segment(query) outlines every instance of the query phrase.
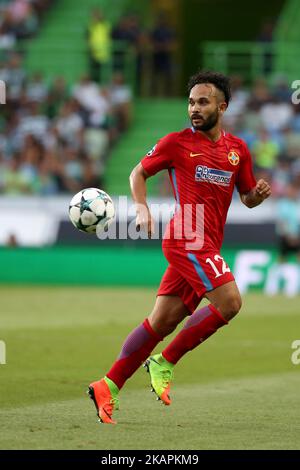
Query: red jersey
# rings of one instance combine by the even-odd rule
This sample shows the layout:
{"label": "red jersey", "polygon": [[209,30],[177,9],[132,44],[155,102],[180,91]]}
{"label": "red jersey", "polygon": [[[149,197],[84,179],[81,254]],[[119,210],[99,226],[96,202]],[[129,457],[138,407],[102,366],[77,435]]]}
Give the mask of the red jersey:
{"label": "red jersey", "polygon": [[[203,249],[221,249],[224,228],[235,185],[241,194],[247,193],[257,184],[253,173],[251,155],[244,141],[237,137],[222,131],[222,135],[217,142],[212,142],[203,133],[196,131],[191,127],[180,132],[171,133],[159,140],[157,144],[141,161],[143,168],[151,176],[164,169],[168,169],[170,179],[176,201],[181,210],[187,205],[192,208],[192,223],[195,228],[195,207],[201,203],[204,207],[204,242]],[[164,240],[164,242],[179,246],[186,242],[184,236],[180,241],[171,235],[170,241]],[[175,215],[171,221],[170,227],[174,226]]]}

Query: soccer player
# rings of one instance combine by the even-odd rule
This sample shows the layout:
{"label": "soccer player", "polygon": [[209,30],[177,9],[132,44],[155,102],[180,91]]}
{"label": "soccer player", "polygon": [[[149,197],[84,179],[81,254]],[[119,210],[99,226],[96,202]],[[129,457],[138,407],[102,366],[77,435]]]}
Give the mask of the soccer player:
{"label": "soccer player", "polygon": [[[241,200],[248,208],[254,208],[271,195],[269,184],[262,179],[256,182],[252,170],[251,157],[246,145],[242,140],[224,131],[221,126],[222,117],[230,101],[230,84],[227,76],[212,72],[200,72],[189,80],[189,92],[188,111],[192,126],[180,132],[175,132],[163,137],[133,170],[130,176],[132,195],[137,207],[136,223],[138,228],[146,230],[151,238],[154,224],[146,199],[146,180],[158,172],[167,168],[176,201],[176,212],[165,233],[162,248],[169,265],[162,279],[152,313],[126,338],[119,356],[103,379],[90,384],[89,393],[95,404],[100,421],[114,424],[113,411],[118,408],[118,395],[121,388],[143,362],[149,372],[152,389],[165,405],[170,405],[170,387],[174,367],[185,354],[195,348],[231,320],[241,309],[241,297],[233,275],[220,253],[227,213],[235,185],[239,193]],[[174,330],[187,315],[189,317],[182,329],[160,354],[149,357],[155,346]],[[203,296],[209,300],[209,305],[196,310]]]}

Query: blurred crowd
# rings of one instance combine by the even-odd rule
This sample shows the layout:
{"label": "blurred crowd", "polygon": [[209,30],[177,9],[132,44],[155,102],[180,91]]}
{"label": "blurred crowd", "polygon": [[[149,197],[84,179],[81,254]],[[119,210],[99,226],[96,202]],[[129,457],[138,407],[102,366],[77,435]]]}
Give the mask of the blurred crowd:
{"label": "blurred crowd", "polygon": [[[121,134],[130,127],[132,97],[131,90],[124,78],[128,50],[132,50],[136,59],[137,92],[142,86],[141,77],[149,78],[148,89],[150,96],[171,96],[174,90],[174,52],[176,48],[176,34],[165,14],[159,14],[149,31],[142,27],[138,15],[129,12],[113,26],[97,7],[92,12],[86,33],[90,62],[89,75],[82,76],[78,82],[69,87],[61,76],[50,82],[40,73],[28,75],[22,61],[22,56],[12,50],[0,64],[0,79],[5,82],[7,89],[6,105],[1,107],[0,126],[0,193],[12,194],[20,193],[49,195],[61,192],[74,192],[85,186],[105,187],[104,179],[105,167],[110,150]],[[273,196],[284,196],[286,187],[291,183],[300,190],[300,105],[292,103],[292,90],[284,76],[274,77],[271,84],[263,78],[258,78],[250,88],[245,86],[240,75],[232,78],[232,100],[224,118],[224,128],[245,140],[253,156],[256,176],[271,180]],[[30,36],[35,32],[44,13],[54,0],[0,0],[0,50],[7,42]],[[106,62],[112,63],[113,72],[111,81],[102,80]],[[166,179],[162,178],[161,194],[166,194]],[[260,40],[269,40],[269,26]],[[122,46],[111,47],[113,40],[115,45],[120,41]]]}
{"label": "blurred crowd", "polygon": [[[276,202],[274,209],[279,256],[278,263],[285,263],[291,254],[295,253],[300,261],[300,226],[299,211],[300,189],[300,104],[292,103],[292,98],[295,94],[289,83],[284,76],[276,76],[271,85],[261,78],[256,80],[249,91],[245,88],[240,77],[232,77],[232,101],[225,115],[224,123],[226,129],[245,140],[252,154],[256,179],[263,178],[271,183],[272,197]],[[281,273],[279,267],[276,276],[280,279]],[[273,287],[277,287],[276,281],[269,292],[270,294]],[[298,291],[297,287],[294,293]]]}
{"label": "blurred crowd", "polygon": [[75,192],[87,186],[105,187],[102,180],[109,151],[119,137],[129,127],[131,116],[131,92],[129,87],[125,84],[121,73],[116,72],[110,84],[104,87],[100,86],[86,75],[71,87],[67,85],[62,77],[58,77],[49,84],[40,72],[28,77],[25,72],[20,55],[13,53],[0,68],[0,79],[5,81],[7,87],[6,106],[1,106],[0,129],[0,192],[7,194],[30,194],[51,195],[61,192]]}
{"label": "blurred crowd", "polygon": [[[125,83],[121,72],[115,72],[111,83],[104,87],[95,82],[87,75],[72,86],[68,86],[62,77],[58,77],[49,84],[39,72],[29,77],[25,72],[20,55],[13,53],[0,69],[0,80],[4,80],[7,86],[7,104],[1,108],[0,127],[0,191],[5,193],[54,194],[58,192],[74,192],[84,186],[104,186],[103,177],[108,154],[111,148],[122,133],[128,129],[131,121],[131,90]],[[228,109],[224,116],[224,126],[227,131],[239,136],[246,141],[253,157],[256,176],[264,178],[271,182],[274,197],[284,195],[288,183],[298,186],[300,196],[300,105],[292,104],[291,98],[292,92],[284,77],[277,77],[271,87],[264,79],[257,79],[250,89],[244,88],[241,77],[232,77],[232,100]]]}
{"label": "blurred crowd", "polygon": [[[44,13],[54,0],[0,0],[0,80],[6,84],[6,105],[1,107],[0,126],[0,194],[27,194],[50,195],[66,192],[74,193],[83,187],[94,186],[105,188],[104,173],[109,152],[119,137],[130,126],[132,111],[132,90],[125,82],[124,75],[128,68],[128,52],[134,56],[136,92],[140,93],[144,76],[148,78],[147,88],[150,95],[165,96],[172,94],[173,53],[175,46],[175,33],[164,14],[159,15],[152,28],[148,32],[141,26],[139,15],[128,12],[113,26],[98,8],[93,9],[86,33],[90,68],[88,73],[70,87],[62,76],[50,81],[41,73],[27,74],[22,54],[18,53],[20,40],[32,37],[37,31]],[[110,69],[109,82],[104,73],[107,63]]]}
{"label": "blurred crowd", "polygon": [[[87,31],[87,42],[88,46],[91,77],[96,81],[100,81],[104,78],[106,64],[113,63],[113,69],[124,73],[130,57],[134,57],[136,90],[137,94],[145,94],[153,96],[169,96],[174,94],[176,82],[175,63],[175,55],[177,44],[175,30],[172,26],[166,14],[162,12],[155,18],[152,27],[146,28],[142,26],[140,16],[131,11],[120,17],[119,21],[114,25],[105,17],[99,8],[95,8],[92,12]],[[129,65],[133,68],[133,61]]]}
{"label": "blurred crowd", "polygon": [[17,39],[23,39],[32,37],[37,31],[44,13],[53,1],[54,0],[0,0],[0,49],[11,49],[15,46]]}
{"label": "blurred crowd", "polygon": [[265,79],[259,78],[255,81],[250,89],[244,87],[241,77],[232,77],[232,100],[228,109],[224,115],[224,125],[227,130],[245,140],[251,152],[254,162],[255,171],[257,178],[264,178],[271,182],[273,197],[284,195],[286,186],[290,183],[298,185],[300,197],[300,105],[291,103],[293,91],[284,76],[276,76],[270,86]]}

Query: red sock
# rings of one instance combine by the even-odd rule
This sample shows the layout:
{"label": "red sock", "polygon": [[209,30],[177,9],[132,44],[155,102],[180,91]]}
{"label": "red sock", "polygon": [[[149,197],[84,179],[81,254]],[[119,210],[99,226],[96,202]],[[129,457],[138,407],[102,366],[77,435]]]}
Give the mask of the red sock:
{"label": "red sock", "polygon": [[167,361],[173,364],[177,363],[181,357],[189,351],[193,349],[217,331],[217,329],[228,323],[221,315],[219,311],[211,304],[193,313],[188,320],[183,328],[169,345],[164,350],[162,354]]}
{"label": "red sock", "polygon": [[141,364],[149,355],[155,347],[163,338],[158,335],[151,327],[147,318],[142,324],[132,331],[125,341],[119,356],[106,376],[111,380],[121,389],[127,379],[131,377]]}

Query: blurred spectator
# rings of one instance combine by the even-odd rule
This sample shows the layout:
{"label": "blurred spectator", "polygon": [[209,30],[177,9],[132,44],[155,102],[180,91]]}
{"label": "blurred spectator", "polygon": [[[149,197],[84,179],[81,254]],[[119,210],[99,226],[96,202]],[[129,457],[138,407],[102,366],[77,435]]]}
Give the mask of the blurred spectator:
{"label": "blurred spectator", "polygon": [[94,99],[98,92],[98,84],[94,81],[91,80],[90,76],[86,75],[83,75],[78,83],[74,85],[72,93],[77,100],[83,107],[89,109],[92,104]]}
{"label": "blurred spectator", "polygon": [[42,16],[52,3],[52,0],[13,0],[5,2],[1,9],[0,26],[0,48],[5,49],[11,49],[15,44],[17,39],[24,39],[32,37],[37,32],[40,22]]}
{"label": "blurred spectator", "polygon": [[300,134],[299,132],[295,132],[290,128],[286,128],[283,134],[284,135],[285,147],[285,154],[288,159],[292,160],[300,158]]}
{"label": "blurred spectator", "polygon": [[298,263],[300,260],[300,222],[298,206],[299,204],[299,186],[293,182],[286,186],[282,195],[278,200],[276,206],[276,230],[278,238],[278,245],[279,257],[278,262],[273,265],[270,269],[266,285],[266,293],[271,296],[276,294],[282,289],[285,294],[290,297],[297,295],[299,291],[299,267],[290,262],[290,255],[296,255]]}
{"label": "blurred spectator", "polygon": [[141,90],[144,77],[145,51],[147,47],[147,34],[141,27],[139,17],[134,13],[129,13],[124,16],[122,16],[112,32],[112,39],[116,41],[113,53],[113,58],[114,70],[124,74],[125,70],[125,61],[128,56],[128,49],[130,49],[133,55],[135,61],[136,91],[139,94]]}
{"label": "blurred spectator", "polygon": [[269,102],[270,98],[270,91],[265,79],[261,78],[257,78],[252,86],[252,90],[250,94],[248,105],[249,108],[255,112],[259,110],[261,106]]}
{"label": "blurred spectator", "polygon": [[262,120],[263,125],[267,130],[272,131],[281,131],[290,125],[293,115],[293,108],[291,103],[287,102],[280,102],[274,95],[269,102],[263,105],[260,111],[260,116]]}
{"label": "blurred spectator", "polygon": [[8,237],[5,243],[5,246],[10,248],[14,248],[18,246],[19,246],[19,244],[16,235],[13,233],[11,233]]}
{"label": "blurred spectator", "polygon": [[52,195],[56,194],[62,187],[62,185],[60,189],[59,184],[60,178],[57,171],[55,156],[50,153],[45,152],[44,157],[39,163],[38,167],[38,171],[39,185],[37,189],[38,194],[45,196]]}
{"label": "blurred spectator", "polygon": [[249,97],[249,92],[243,86],[243,80],[241,76],[237,75],[231,78],[231,90],[232,96],[230,106],[226,112],[224,116],[224,122],[226,122],[226,125],[235,125],[244,113],[246,108]]}
{"label": "blurred spectator", "polygon": [[277,205],[277,232],[279,239],[279,249],[281,261],[284,262],[290,253],[296,253],[299,261],[300,261],[300,223],[298,209],[299,188],[294,183],[290,183],[286,188],[285,195],[278,200]]}
{"label": "blurred spectator", "polygon": [[298,133],[300,133],[300,104],[298,104],[293,106],[294,112],[294,116],[292,120],[291,125],[292,130]]}
{"label": "blurred spectator", "polygon": [[[114,29],[112,35],[113,39],[126,40],[128,44],[138,49],[141,36],[143,33],[140,23],[140,19],[138,15],[133,12],[129,12],[123,19],[123,28],[121,28],[121,35],[119,30],[118,32],[118,28]],[[121,21],[122,23],[122,18]]]}
{"label": "blurred spectator", "polygon": [[25,21],[29,14],[30,6],[29,2],[25,0],[14,0],[8,5],[8,10],[11,16],[12,21],[16,24],[20,24]]}
{"label": "blurred spectator", "polygon": [[262,128],[259,133],[256,141],[251,148],[255,163],[258,168],[263,169],[272,170],[276,164],[276,160],[279,154],[280,149],[277,143],[272,139],[270,135],[266,130]]}
{"label": "blurred spectator", "polygon": [[46,112],[47,116],[51,119],[55,117],[58,114],[59,110],[68,96],[68,92],[66,83],[63,77],[57,77],[50,88],[46,104]]}
{"label": "blurred spectator", "polygon": [[80,189],[83,178],[83,166],[80,154],[79,158],[75,149],[70,146],[65,145],[63,148],[63,155],[64,163],[62,171],[63,177],[63,182],[67,190],[71,192],[76,192]]}
{"label": "blurred spectator", "polygon": [[47,117],[41,112],[40,105],[35,102],[31,102],[28,106],[26,114],[20,118],[20,120],[16,130],[17,138],[19,145],[23,145],[26,135],[31,134],[37,138],[38,140],[43,141],[46,136],[48,129],[49,121]]}
{"label": "blurred spectator", "polygon": [[86,158],[85,158],[83,166],[83,174],[82,183],[83,187],[102,187],[104,186],[103,177],[104,169],[101,173],[100,169],[94,166],[90,159]]}
{"label": "blurred spectator", "polygon": [[102,129],[90,128],[85,131],[84,138],[84,150],[89,157],[95,171],[99,176],[103,177],[105,168],[105,163],[109,147],[109,137],[107,132]]}
{"label": "blurred spectator", "polygon": [[[268,20],[264,21],[262,25],[261,30],[257,38],[258,42],[267,46],[272,44],[273,40],[274,24],[274,22],[268,19]],[[272,64],[273,56],[271,51],[267,50],[266,50],[264,54],[264,71],[267,75],[271,70],[272,72]]]}
{"label": "blurred spectator", "polygon": [[76,84],[73,89],[73,95],[77,100],[81,106],[82,115],[83,115],[86,126],[89,127],[107,129],[108,125],[108,116],[110,113],[110,104],[105,89],[98,86],[98,84],[90,80],[89,76],[83,76],[79,84]]}
{"label": "blurred spectator", "polygon": [[88,27],[88,46],[90,62],[90,74],[93,80],[98,83],[103,81],[104,73],[103,69],[105,65],[111,59],[111,24],[107,21],[99,8],[95,8],[92,12],[90,23]]}
{"label": "blurred spectator", "polygon": [[35,34],[38,28],[38,18],[31,3],[26,0],[15,0],[8,9],[11,15],[12,22],[13,22],[17,38],[25,38],[30,37]]}
{"label": "blurred spectator", "polygon": [[257,41],[264,43],[271,43],[273,40],[274,24],[270,19],[263,21],[261,28],[259,35],[258,33]]}
{"label": "blurred spectator", "polygon": [[110,104],[108,100],[107,92],[105,89],[97,88],[97,94],[93,103],[88,110],[90,112],[88,122],[88,127],[91,127],[104,129],[108,129],[109,125],[108,121],[109,119],[109,115],[111,112]]}
{"label": "blurred spectator", "polygon": [[35,101],[41,103],[42,103],[47,99],[48,95],[48,88],[46,84],[42,74],[40,72],[36,72],[29,81],[26,88],[26,97],[27,97],[29,101]]}
{"label": "blurred spectator", "polygon": [[22,193],[26,193],[29,194],[33,192],[32,184],[32,180],[29,179],[27,173],[22,171],[21,166],[21,160],[19,154],[14,154],[10,160],[7,164],[3,174],[3,179],[2,183],[3,185],[3,189],[6,194],[15,195]]}
{"label": "blurred spectator", "polygon": [[16,42],[16,38],[15,31],[9,11],[3,11],[2,15],[0,17],[0,49],[6,50],[5,49],[9,50],[13,48],[15,46]]}
{"label": "blurred spectator", "polygon": [[273,89],[273,94],[278,101],[281,102],[286,102],[291,101],[291,94],[292,96],[291,88],[285,75],[279,75],[275,77]]}
{"label": "blurred spectator", "polygon": [[152,65],[152,94],[158,96],[168,96],[174,94],[174,63],[173,54],[176,44],[176,35],[174,30],[170,25],[167,17],[165,13],[161,13],[157,19],[154,27],[150,34],[152,49],[153,64]]}
{"label": "blurred spectator", "polygon": [[84,126],[83,121],[78,112],[78,107],[75,101],[71,100],[65,102],[60,111],[59,116],[56,122],[56,127],[58,138],[64,143],[70,144],[74,148],[78,149],[82,147],[83,129]]}
{"label": "blurred spectator", "polygon": [[121,72],[116,72],[113,77],[111,85],[109,87],[109,97],[117,123],[117,127],[120,132],[126,131],[131,123],[132,115],[132,106],[131,108],[132,95],[131,91],[128,85],[125,84],[124,78]]}
{"label": "blurred spectator", "polygon": [[291,180],[291,163],[288,159],[284,158],[279,158],[277,164],[277,165],[273,171],[272,182],[272,196],[277,197],[283,196],[285,189]]}
{"label": "blurred spectator", "polygon": [[13,53],[6,64],[3,68],[0,68],[0,79],[6,83],[7,91],[7,102],[14,102],[19,99],[22,93],[23,88],[25,84],[26,74],[22,66],[22,59],[19,54]]}
{"label": "blurred spectator", "polygon": [[112,31],[112,39],[115,41],[113,53],[113,59],[114,69],[123,73],[125,68],[126,48],[130,46],[133,41],[132,40],[130,29],[130,25],[127,16],[122,16]]}

